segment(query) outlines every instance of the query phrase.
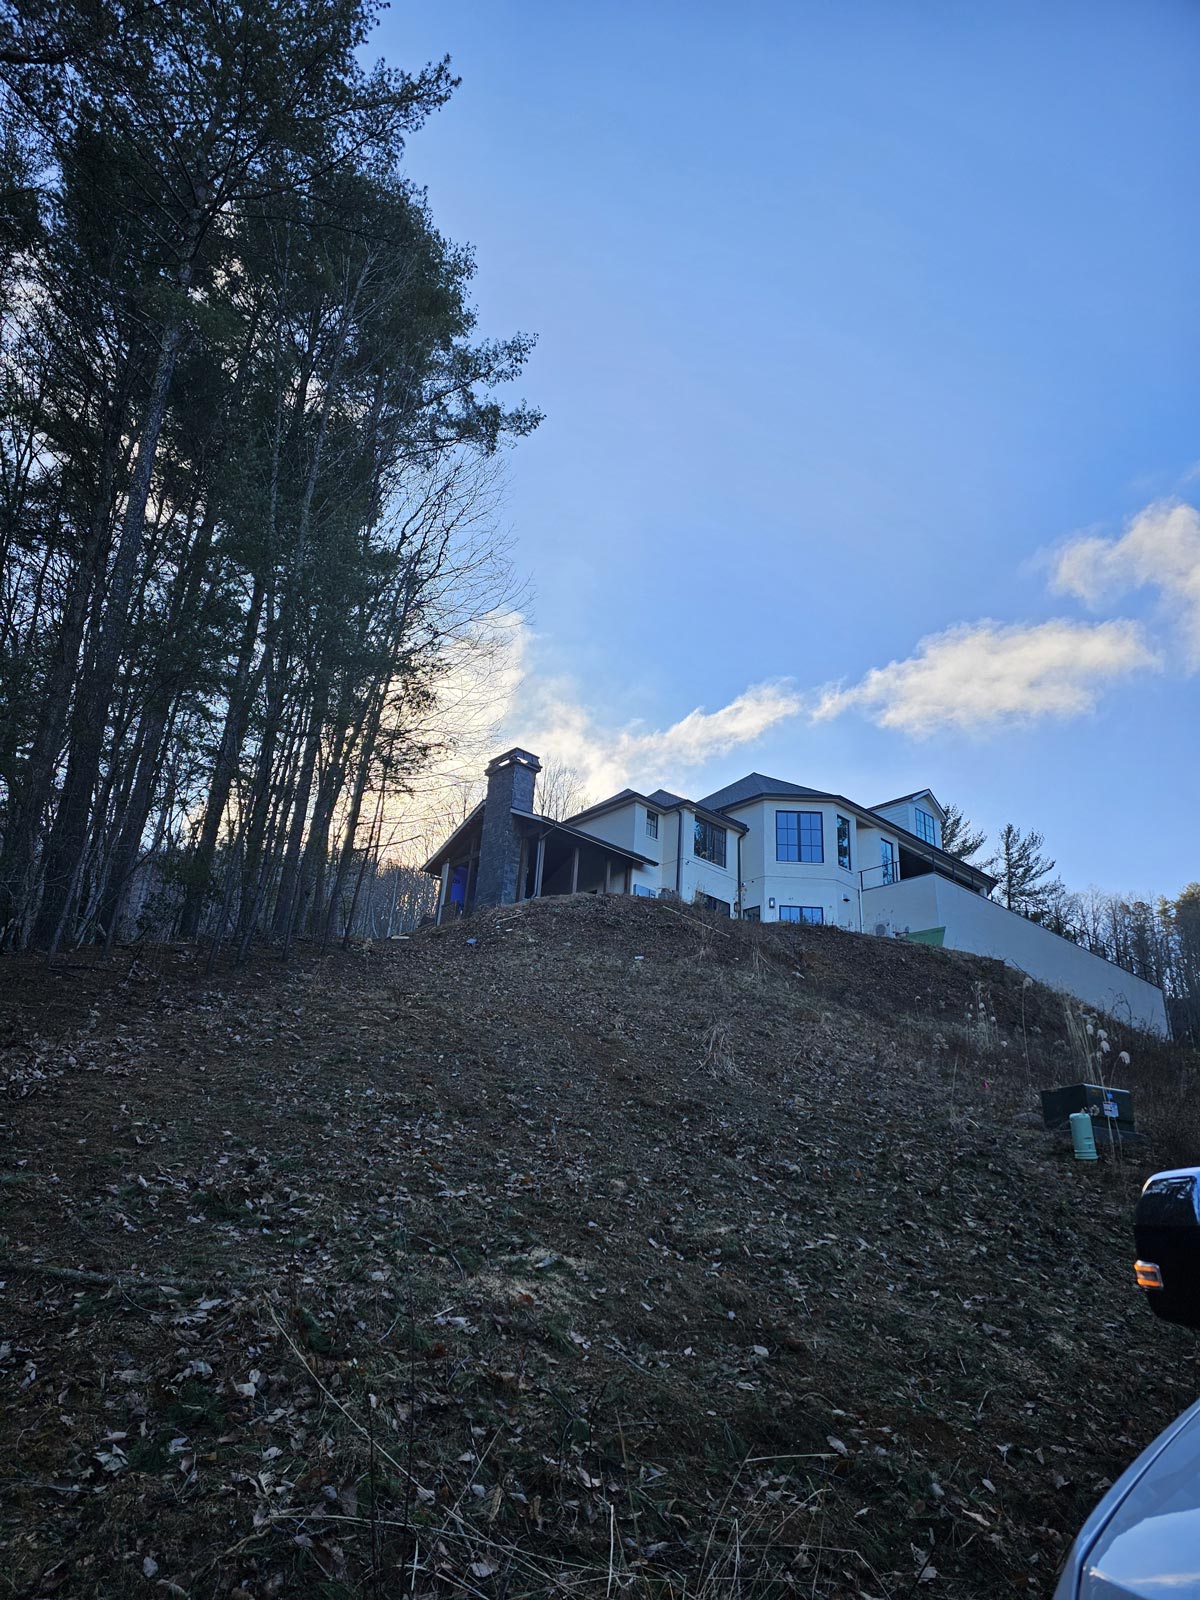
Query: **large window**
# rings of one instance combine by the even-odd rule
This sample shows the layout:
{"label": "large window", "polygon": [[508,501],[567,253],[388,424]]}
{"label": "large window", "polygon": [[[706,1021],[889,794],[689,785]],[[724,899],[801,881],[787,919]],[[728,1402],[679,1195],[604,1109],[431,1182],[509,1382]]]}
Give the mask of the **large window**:
{"label": "large window", "polygon": [[776,811],[777,860],[787,862],[823,862],[823,831],[822,814],[818,812]]}
{"label": "large window", "polygon": [[731,916],[731,907],[730,902],[702,893],[699,898],[703,908],[727,916]]}
{"label": "large window", "polygon": [[837,856],[838,866],[847,871],[851,870],[851,839],[849,819],[838,814],[837,819]]}
{"label": "large window", "polygon": [[698,817],[695,823],[694,852],[695,857],[722,867],[726,866],[726,851],[727,829]]}
{"label": "large window", "polygon": [[886,839],[881,839],[881,861],[882,869],[881,880],[884,885],[889,885],[897,881],[894,844]]}
{"label": "large window", "polygon": [[824,923],[824,912],[821,906],[780,906],[778,915],[781,922],[805,923],[815,925]]}
{"label": "large window", "polygon": [[919,808],[915,808],[916,834],[927,843],[937,846],[938,842],[936,821],[933,815]]}
{"label": "large window", "polygon": [[657,812],[647,810],[646,815],[646,833],[648,837],[657,839],[659,828],[659,816]]}
{"label": "large window", "polygon": [[758,905],[745,908],[742,912],[742,920],[750,922],[761,922],[761,909]]}

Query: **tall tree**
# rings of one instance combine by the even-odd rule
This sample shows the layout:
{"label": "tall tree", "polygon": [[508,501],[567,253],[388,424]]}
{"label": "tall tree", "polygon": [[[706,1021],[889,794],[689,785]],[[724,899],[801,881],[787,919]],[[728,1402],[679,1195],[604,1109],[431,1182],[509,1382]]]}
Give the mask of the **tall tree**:
{"label": "tall tree", "polygon": [[405,138],[453,87],[445,62],[413,75],[359,65],[378,0],[114,0],[0,0],[0,608],[0,940],[12,944],[115,935],[132,901],[145,906],[143,863],[178,876],[183,931],[214,915],[245,938],[317,927],[358,871],[372,785],[400,790],[433,746],[416,728],[442,652],[480,569],[460,555],[462,463],[530,430],[537,415],[494,397],[522,368],[530,341],[477,342],[467,293],[474,262],[439,236],[423,199],[398,173]]}
{"label": "tall tree", "polygon": [[1060,881],[1051,877],[1056,863],[1041,854],[1045,836],[1035,830],[1024,833],[1010,822],[1001,829],[995,851],[985,864],[985,869],[995,875],[998,881],[994,893],[1007,908],[1035,920],[1041,920],[1063,887]]}
{"label": "tall tree", "polygon": [[942,829],[942,849],[964,861],[971,861],[985,845],[987,836],[984,830],[975,829],[958,805],[952,802],[947,809]]}

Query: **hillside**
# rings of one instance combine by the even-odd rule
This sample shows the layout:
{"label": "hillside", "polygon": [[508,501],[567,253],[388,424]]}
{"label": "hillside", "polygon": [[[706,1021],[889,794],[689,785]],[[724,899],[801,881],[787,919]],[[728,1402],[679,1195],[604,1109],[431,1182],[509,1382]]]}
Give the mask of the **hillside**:
{"label": "hillside", "polygon": [[0,1399],[3,1417],[0,1594],[42,1596],[643,1596],[1048,1596],[1072,1532],[1107,1482],[1196,1393],[1192,1337],[1153,1320],[1131,1284],[1130,1204],[1146,1171],[1193,1154],[1195,1057],[1113,1030],[1111,1080],[1133,1088],[1145,1147],[1089,1170],[1040,1127],[1036,1089],[1081,1078],[1090,1041],[1054,997],[989,961],[821,928],[740,925],[642,899],[543,900],[375,948],[206,976],[192,949],[147,949],[106,967],[85,955],[54,971],[23,959],[1,965],[0,1077],[9,1091],[0,1126]]}

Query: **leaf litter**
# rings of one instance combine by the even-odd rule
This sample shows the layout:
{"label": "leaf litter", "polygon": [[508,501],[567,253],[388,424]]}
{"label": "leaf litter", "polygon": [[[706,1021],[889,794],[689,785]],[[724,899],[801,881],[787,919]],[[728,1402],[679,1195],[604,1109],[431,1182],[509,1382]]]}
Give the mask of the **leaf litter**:
{"label": "leaf litter", "polygon": [[1175,1152],[1196,1057],[1117,1030],[1150,1137],[1134,1154],[1085,1169],[1039,1124],[1035,1089],[1079,1078],[1060,1001],[994,963],[836,930],[722,924],[688,908],[586,897],[536,903],[461,925],[284,966],[267,955],[206,980],[196,951],[162,946],[112,963],[7,961],[0,1076],[8,1091],[0,1137],[0,1387],[5,1435],[0,1562],[12,1592],[30,1596],[564,1595],[887,1597],[1049,1595],[1068,1542],[1090,1506],[1147,1440],[1192,1398],[1187,1336],[1154,1322],[1131,1287],[1129,1213],[1141,1177]]}

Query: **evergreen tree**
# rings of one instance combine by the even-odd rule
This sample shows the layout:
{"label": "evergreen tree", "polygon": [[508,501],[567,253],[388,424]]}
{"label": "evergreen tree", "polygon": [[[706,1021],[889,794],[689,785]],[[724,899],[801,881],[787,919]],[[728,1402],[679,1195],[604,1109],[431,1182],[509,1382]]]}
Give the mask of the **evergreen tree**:
{"label": "evergreen tree", "polygon": [[957,804],[951,803],[947,809],[942,829],[942,849],[964,861],[970,861],[983,848],[987,837],[985,831],[975,829]]}
{"label": "evergreen tree", "polygon": [[996,850],[983,866],[999,880],[993,893],[1008,908],[1034,920],[1042,920],[1064,889],[1061,881],[1051,877],[1056,863],[1041,854],[1045,836],[1035,830],[1025,833],[1009,822],[1000,832]]}

